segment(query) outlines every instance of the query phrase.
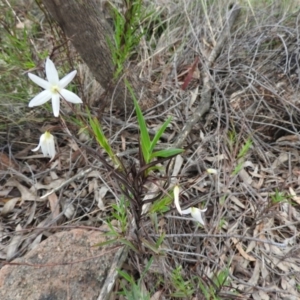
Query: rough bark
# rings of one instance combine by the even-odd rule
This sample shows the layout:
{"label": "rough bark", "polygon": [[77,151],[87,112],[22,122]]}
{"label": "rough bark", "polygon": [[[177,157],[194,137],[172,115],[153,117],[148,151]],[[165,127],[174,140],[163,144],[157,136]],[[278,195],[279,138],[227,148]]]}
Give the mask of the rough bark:
{"label": "rough bark", "polygon": [[[102,11],[100,6],[93,0],[86,1],[78,0],[43,0],[43,3],[49,12],[62,29],[74,46],[97,80],[106,91],[110,106],[112,100],[113,104],[122,109],[132,107],[132,100],[126,91],[124,81],[120,80],[114,85],[112,79],[113,79],[114,69],[111,52],[106,41],[109,37],[112,41],[113,32]],[[140,87],[138,89],[136,81],[131,83],[138,98]],[[134,81],[129,78],[129,82]]]}

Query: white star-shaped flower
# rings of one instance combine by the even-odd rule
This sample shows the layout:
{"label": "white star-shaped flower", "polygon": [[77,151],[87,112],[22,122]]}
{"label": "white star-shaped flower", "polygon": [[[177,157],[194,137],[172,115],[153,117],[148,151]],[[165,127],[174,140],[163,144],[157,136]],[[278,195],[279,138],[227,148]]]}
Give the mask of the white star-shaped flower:
{"label": "white star-shaped flower", "polygon": [[55,157],[56,153],[55,148],[54,137],[50,132],[46,131],[45,133],[41,135],[40,139],[39,144],[36,148],[32,149],[32,151],[38,151],[41,147],[42,152],[45,157],[51,157],[51,160]]}
{"label": "white star-shaped flower", "polygon": [[174,188],[174,199],[175,205],[177,209],[181,216],[182,215],[187,214],[191,214],[192,218],[204,226],[205,224],[205,223],[202,217],[202,213],[206,211],[207,209],[207,208],[202,210],[195,207],[191,207],[187,209],[183,210],[182,211],[179,202],[179,187],[176,185]]}
{"label": "white star-shaped flower", "polygon": [[64,88],[73,80],[77,72],[76,69],[64,77],[60,81],[59,78],[58,73],[54,64],[49,58],[47,58],[45,66],[47,81],[31,73],[28,73],[29,78],[38,85],[44,89],[44,90],[32,99],[29,104],[29,107],[32,107],[41,105],[52,99],[52,105],[54,116],[57,117],[59,116],[60,106],[60,98],[62,97],[67,101],[73,103],[82,103],[82,101],[77,95],[70,91]]}

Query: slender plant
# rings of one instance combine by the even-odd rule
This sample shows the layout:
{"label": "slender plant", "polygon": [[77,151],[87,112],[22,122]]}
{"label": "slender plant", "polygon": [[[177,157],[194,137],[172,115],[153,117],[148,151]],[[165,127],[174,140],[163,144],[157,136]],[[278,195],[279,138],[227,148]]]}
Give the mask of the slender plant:
{"label": "slender plant", "polygon": [[154,158],[158,157],[162,157],[167,158],[181,153],[185,150],[177,148],[170,148],[163,150],[155,151],[155,148],[159,140],[167,128],[170,123],[172,119],[171,117],[168,118],[156,133],[153,139],[151,141],[147,128],[146,122],[140,107],[131,87],[126,80],[126,85],[130,92],[133,99],[138,122],[140,130],[140,144],[144,160],[146,164],[149,164]]}

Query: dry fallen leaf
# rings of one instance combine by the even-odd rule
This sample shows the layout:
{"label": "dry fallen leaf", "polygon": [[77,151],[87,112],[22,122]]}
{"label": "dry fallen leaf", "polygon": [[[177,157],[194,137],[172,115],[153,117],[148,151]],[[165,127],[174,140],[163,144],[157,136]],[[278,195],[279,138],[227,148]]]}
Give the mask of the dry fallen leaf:
{"label": "dry fallen leaf", "polygon": [[252,181],[252,179],[249,175],[245,169],[241,169],[239,173],[238,174],[239,177],[245,184],[250,185],[251,185]]}
{"label": "dry fallen leaf", "polygon": [[11,240],[7,248],[6,256],[6,260],[8,261],[12,260],[15,256],[18,250],[19,246],[21,243],[23,238],[22,234],[18,234],[17,232],[22,230],[22,228],[20,224],[18,224],[15,231],[16,233],[12,239]]}
{"label": "dry fallen leaf", "polygon": [[199,89],[199,86],[198,86],[193,90],[191,92],[191,97],[189,103],[189,109],[191,109],[193,105],[197,98]]}
{"label": "dry fallen leaf", "polygon": [[41,243],[43,234],[42,233],[38,235],[30,245],[29,244],[28,250],[31,250],[35,248]]}
{"label": "dry fallen leaf", "polygon": [[52,218],[54,219],[59,216],[60,210],[58,198],[55,193],[53,193],[48,196],[48,198],[49,202],[51,211],[52,213]]}
{"label": "dry fallen leaf", "polygon": [[11,159],[6,153],[0,152],[0,170],[6,171],[5,170],[10,167],[11,168],[18,169],[18,165],[13,161]]}
{"label": "dry fallen leaf", "polygon": [[5,188],[1,186],[0,197],[8,197],[9,193],[12,191],[13,187],[9,187],[5,189],[3,189]]}
{"label": "dry fallen leaf", "polygon": [[241,202],[238,198],[231,194],[229,197],[229,199],[233,202],[238,206],[244,209],[245,209],[245,207],[243,203],[241,203]]}
{"label": "dry fallen leaf", "polygon": [[151,300],[160,300],[161,299],[162,291],[158,291],[154,293],[150,299]]}
{"label": "dry fallen leaf", "polygon": [[39,190],[41,189],[45,189],[49,190],[50,189],[54,189],[63,184],[66,180],[67,179],[61,178],[62,179],[53,180],[52,179],[50,183],[46,185],[39,183],[37,183],[34,185],[35,189]]}
{"label": "dry fallen leaf", "polygon": [[16,197],[11,199],[7,202],[6,202],[1,211],[1,214],[4,215],[9,213],[12,212],[16,204],[20,199],[20,197]]}
{"label": "dry fallen leaf", "polygon": [[271,167],[274,170],[283,163],[286,162],[289,158],[287,153],[286,152],[282,152],[279,156],[280,157],[276,158]]}
{"label": "dry fallen leaf", "polygon": [[177,155],[175,159],[174,167],[173,170],[172,174],[172,178],[176,177],[178,175],[183,163],[183,159],[181,155]]}
{"label": "dry fallen leaf", "polygon": [[253,276],[249,279],[248,284],[252,286],[256,286],[260,277],[261,265],[261,263],[257,260],[256,260],[254,269],[252,275]]}
{"label": "dry fallen leaf", "polygon": [[33,220],[35,216],[36,210],[37,205],[36,202],[32,202],[32,204],[29,209],[28,211],[27,209],[26,216],[28,216],[26,223],[26,225],[29,225]]}
{"label": "dry fallen leaf", "polygon": [[231,238],[231,239],[234,243],[237,249],[242,256],[247,260],[252,261],[256,261],[256,259],[248,254],[244,251],[242,246],[238,241],[236,238]]}
{"label": "dry fallen leaf", "polygon": [[97,206],[98,204],[99,209],[104,210],[105,210],[105,206],[104,201],[103,201],[106,194],[109,190],[106,186],[102,186],[101,188],[96,190],[94,193],[95,197],[95,201],[97,201]]}
{"label": "dry fallen leaf", "polygon": [[254,300],[268,300],[270,299],[268,295],[268,294],[263,291],[260,290],[255,292],[252,295],[252,296]]}
{"label": "dry fallen leaf", "polygon": [[300,197],[296,195],[296,194],[292,187],[290,187],[289,190],[293,200],[297,203],[300,204]]}
{"label": "dry fallen leaf", "polygon": [[67,219],[69,219],[74,215],[75,209],[74,205],[71,203],[65,203],[65,204],[63,208],[64,215],[65,215]]}
{"label": "dry fallen leaf", "polygon": [[21,194],[21,198],[22,202],[25,201],[41,201],[37,195],[35,195],[26,187],[20,184],[20,183],[13,179],[9,179],[11,180],[7,181],[6,186],[11,186],[15,187],[19,190]]}

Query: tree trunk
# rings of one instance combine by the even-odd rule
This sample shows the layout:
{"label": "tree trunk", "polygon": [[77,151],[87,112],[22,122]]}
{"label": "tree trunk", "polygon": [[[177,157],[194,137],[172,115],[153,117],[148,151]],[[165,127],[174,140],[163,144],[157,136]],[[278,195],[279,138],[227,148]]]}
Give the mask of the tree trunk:
{"label": "tree trunk", "polygon": [[[52,16],[58,23],[72,43],[97,80],[106,91],[109,102],[105,102],[110,105],[113,100],[113,105],[126,111],[134,106],[129,92],[126,92],[124,81],[120,79],[115,85],[113,81],[114,69],[111,52],[106,41],[108,37],[113,42],[113,31],[101,10],[101,6],[96,4],[93,0],[86,1],[76,0],[43,0],[43,3]],[[141,90],[134,78],[127,78],[131,84],[138,98]]]}

